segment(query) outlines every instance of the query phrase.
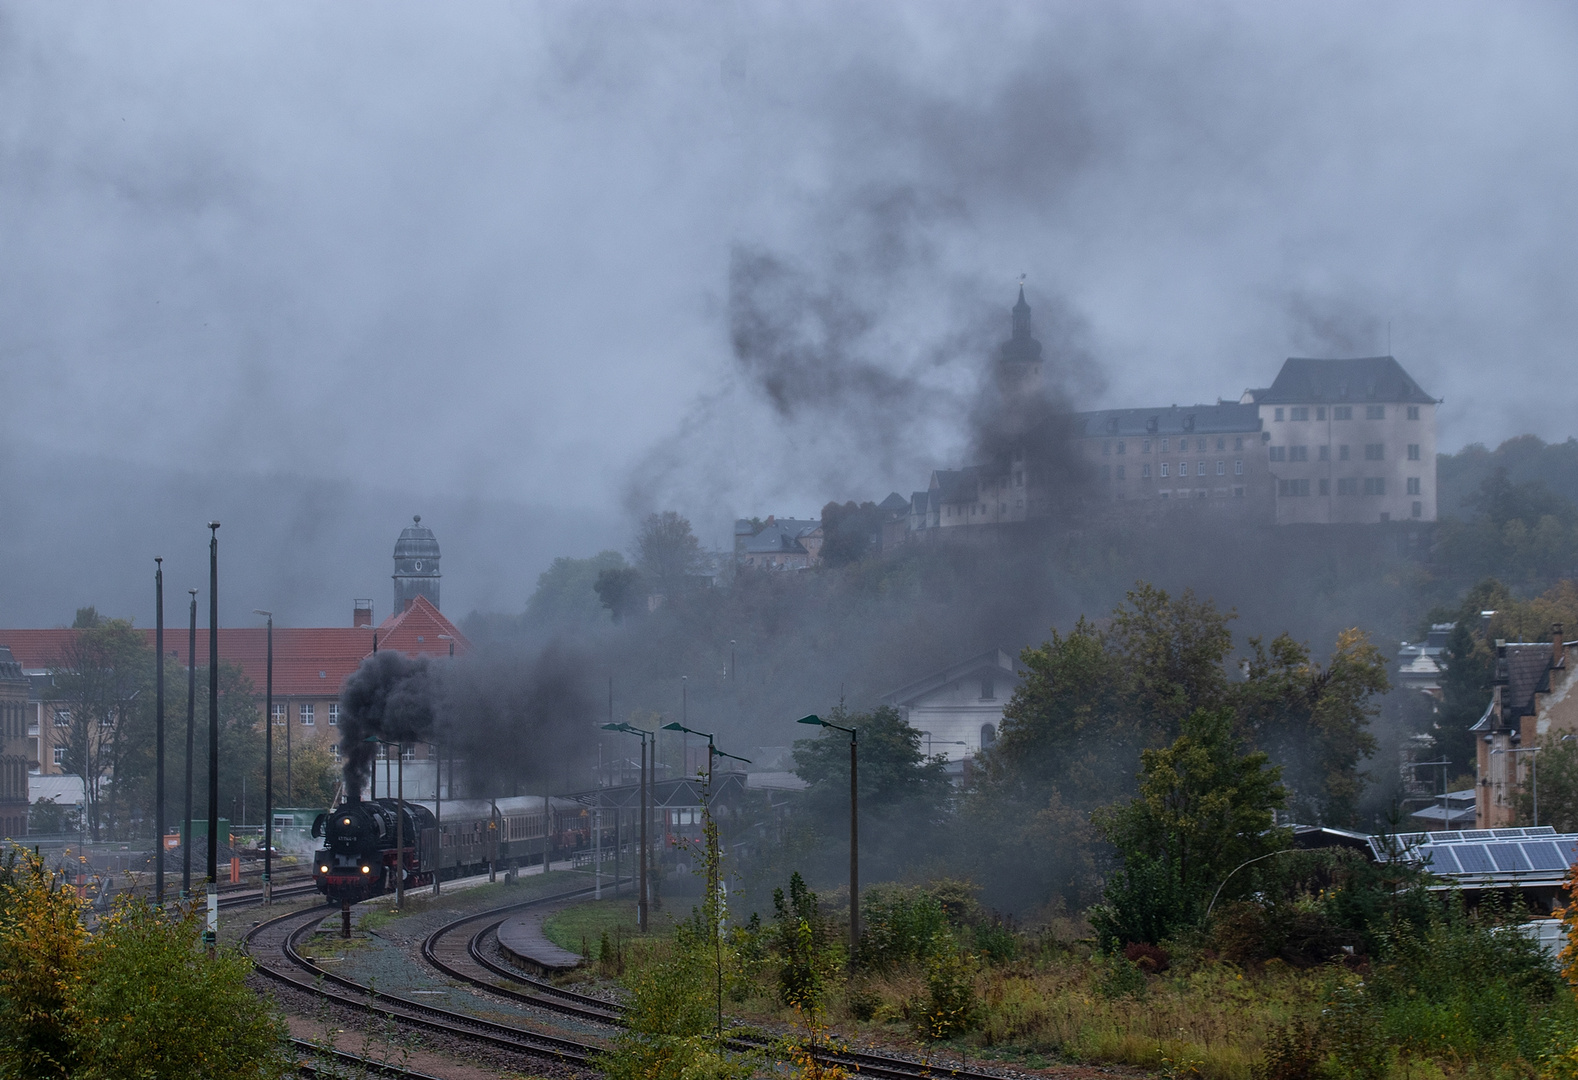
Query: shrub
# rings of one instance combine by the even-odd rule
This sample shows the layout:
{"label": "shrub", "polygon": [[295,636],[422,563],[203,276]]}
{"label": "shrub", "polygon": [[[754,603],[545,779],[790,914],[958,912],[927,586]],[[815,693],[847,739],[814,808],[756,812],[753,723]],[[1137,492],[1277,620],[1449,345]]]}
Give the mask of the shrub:
{"label": "shrub", "polygon": [[1113,954],[1102,959],[1100,973],[1097,980],[1097,990],[1104,997],[1111,999],[1130,997],[1138,998],[1144,996],[1147,986],[1144,972],[1132,961],[1120,954]]}
{"label": "shrub", "polygon": [[1251,1068],[1251,1080],[1316,1080],[1320,1077],[1323,1054],[1323,1043],[1320,1028],[1299,1016],[1287,1023],[1274,1028],[1268,1037],[1262,1059]]}
{"label": "shrub", "polygon": [[972,958],[953,949],[937,948],[933,952],[927,968],[928,1003],[917,1023],[917,1031],[924,1039],[941,1040],[964,1034],[974,1026],[979,1011]]}
{"label": "shrub", "polygon": [[141,898],[122,902],[99,925],[82,949],[82,976],[70,1014],[81,1066],[72,1076],[81,1080],[119,1080],[126,1077],[194,1078],[217,1076],[270,1080],[294,1073],[295,1065],[284,1052],[285,1025],[245,983],[252,965],[237,949],[221,949],[210,959],[201,947],[202,921],[190,907],[174,918]]}
{"label": "shrub", "polygon": [[922,888],[882,887],[869,890],[863,898],[860,957],[861,965],[876,971],[890,972],[907,965],[923,963],[930,959],[939,942],[951,947],[949,911],[938,898]]}
{"label": "shrub", "polygon": [[1170,966],[1171,957],[1167,950],[1155,945],[1138,942],[1134,942],[1125,947],[1123,953],[1125,958],[1146,974],[1159,974],[1166,971]]}
{"label": "shrub", "polygon": [[71,1073],[76,1058],[72,1025],[68,1014],[80,973],[82,944],[86,938],[79,920],[80,903],[64,876],[46,870],[41,859],[29,853],[19,857],[13,848],[0,866],[0,1077],[32,1078],[63,1077]]}

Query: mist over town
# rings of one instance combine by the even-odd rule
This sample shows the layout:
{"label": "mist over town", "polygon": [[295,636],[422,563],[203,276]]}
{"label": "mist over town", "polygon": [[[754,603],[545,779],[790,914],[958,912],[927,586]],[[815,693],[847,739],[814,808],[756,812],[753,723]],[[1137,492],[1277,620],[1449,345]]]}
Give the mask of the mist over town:
{"label": "mist over town", "polygon": [[179,3],[74,10],[0,3],[0,559],[0,832],[0,1074],[224,1076],[385,1067],[416,1075],[882,1075],[1061,1076],[1568,1076],[1578,1051],[1573,891],[1578,877],[1578,701],[1568,681],[1578,613],[1578,393],[1569,372],[1578,319],[1574,16],[1556,5],[528,5],[218,8]]}

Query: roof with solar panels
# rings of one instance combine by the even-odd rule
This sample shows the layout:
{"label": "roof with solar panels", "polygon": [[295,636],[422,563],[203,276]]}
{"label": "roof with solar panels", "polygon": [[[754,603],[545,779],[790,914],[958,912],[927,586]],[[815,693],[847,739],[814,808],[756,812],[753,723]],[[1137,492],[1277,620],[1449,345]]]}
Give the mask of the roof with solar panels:
{"label": "roof with solar panels", "polygon": [[1468,888],[1559,885],[1578,858],[1578,834],[1559,834],[1553,827],[1542,827],[1422,832],[1369,837],[1370,853],[1381,862],[1401,861],[1419,864],[1442,880],[1436,888]]}

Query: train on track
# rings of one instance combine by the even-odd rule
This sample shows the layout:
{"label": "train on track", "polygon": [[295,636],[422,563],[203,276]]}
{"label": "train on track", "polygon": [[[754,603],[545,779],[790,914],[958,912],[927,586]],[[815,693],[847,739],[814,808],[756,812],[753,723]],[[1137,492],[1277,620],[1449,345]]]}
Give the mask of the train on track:
{"label": "train on track", "polygon": [[445,801],[441,806],[412,800],[402,803],[392,798],[348,800],[316,819],[311,834],[325,843],[315,854],[313,868],[318,889],[330,901],[343,904],[359,902],[394,890],[402,873],[406,889],[496,868],[536,863],[589,845],[591,835],[590,820],[583,805],[569,800],[528,796],[485,800]]}

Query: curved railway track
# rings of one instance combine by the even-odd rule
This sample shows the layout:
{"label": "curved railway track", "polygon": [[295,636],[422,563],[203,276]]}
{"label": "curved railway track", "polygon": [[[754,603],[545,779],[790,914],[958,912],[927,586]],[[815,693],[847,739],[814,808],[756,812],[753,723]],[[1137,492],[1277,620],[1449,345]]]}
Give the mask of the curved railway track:
{"label": "curved railway track", "polygon": [[[614,1027],[623,1026],[624,1005],[565,989],[496,960],[489,955],[498,929],[510,914],[544,902],[540,900],[496,908],[458,919],[435,930],[421,944],[424,960],[450,978],[520,1003],[570,1015],[582,1020]],[[1000,1074],[978,1072],[965,1068],[861,1051],[818,1049],[815,1057],[879,1080],[1004,1080]],[[769,1039],[737,1035],[728,1040],[735,1050],[762,1051],[775,1045]]]}
{"label": "curved railway track", "polygon": [[[340,1006],[391,1020],[401,1025],[442,1034],[527,1057],[552,1060],[589,1071],[602,1047],[513,1027],[394,994],[379,991],[328,971],[301,953],[300,944],[328,916],[339,913],[334,905],[323,905],[306,910],[287,913],[261,923],[246,934],[243,947],[251,954],[259,973],[272,980]],[[540,899],[538,903],[578,896],[579,892]]]}

